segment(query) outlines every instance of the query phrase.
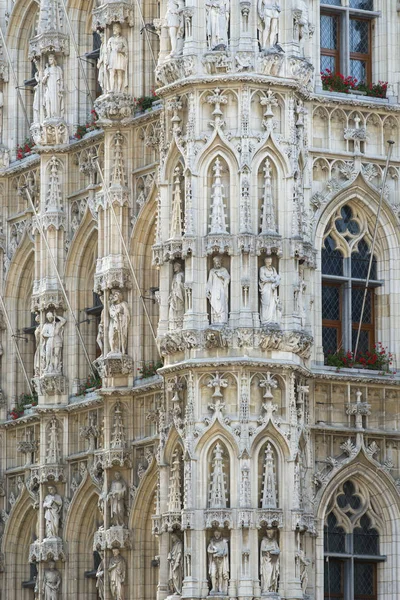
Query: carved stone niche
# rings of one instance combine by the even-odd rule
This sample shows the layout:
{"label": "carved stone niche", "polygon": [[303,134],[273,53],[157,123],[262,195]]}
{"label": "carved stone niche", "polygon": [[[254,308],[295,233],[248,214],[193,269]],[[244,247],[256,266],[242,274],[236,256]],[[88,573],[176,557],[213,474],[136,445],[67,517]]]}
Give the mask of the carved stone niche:
{"label": "carved stone niche", "polygon": [[33,384],[38,395],[48,395],[52,396],[59,395],[65,395],[67,392],[67,381],[65,377],[61,375],[50,375],[44,375],[41,377],[32,379]]}
{"label": "carved stone niche", "polygon": [[264,509],[258,509],[256,516],[256,527],[259,529],[264,528],[262,527],[271,528],[275,527],[282,528],[283,526],[283,513],[282,509],[276,508],[268,508]]}
{"label": "carved stone niche", "polygon": [[170,512],[162,514],[161,524],[162,530],[166,532],[172,532],[177,529],[180,530],[182,522],[182,514],[179,510],[179,512]]}
{"label": "carved stone niche", "polygon": [[122,355],[115,355],[103,357],[98,358],[94,363],[95,366],[99,373],[102,378],[110,377],[114,377],[120,375],[128,375],[133,373],[133,360],[130,356],[121,354]]}
{"label": "carved stone niche", "polygon": [[34,288],[31,303],[31,311],[36,312],[45,311],[49,309],[57,311],[57,309],[64,311],[66,307],[64,297],[62,291],[57,289],[53,290],[42,291],[42,287],[48,282],[45,281],[34,282]]}
{"label": "carved stone niche", "polygon": [[233,529],[233,517],[231,509],[213,509],[207,509],[204,514],[205,520],[205,528],[209,529],[224,528]]}
{"label": "carved stone niche", "polygon": [[68,144],[69,139],[68,128],[63,118],[53,118],[45,120],[43,124],[33,124],[30,129],[35,144],[39,146],[51,146]]}
{"label": "carved stone niche", "polygon": [[49,31],[38,35],[31,39],[29,43],[29,59],[33,59],[51,53],[58,54],[62,54],[65,56],[69,55],[69,36],[58,32],[51,32]]}
{"label": "carved stone niche", "polygon": [[267,255],[276,254],[277,256],[281,256],[283,251],[282,248],[282,239],[280,235],[266,234],[259,234],[256,239],[256,251],[257,255],[264,253]]}
{"label": "carved stone niche", "polygon": [[316,268],[316,258],[317,254],[311,243],[296,239],[290,239],[290,253],[291,257],[304,261],[305,264],[311,268]]}
{"label": "carved stone niche", "polygon": [[132,285],[131,276],[128,266],[125,263],[124,256],[118,255],[116,256],[108,256],[97,260],[95,278],[94,291],[99,294],[105,290],[109,290],[113,288],[126,288],[130,289]]}
{"label": "carved stone niche", "polygon": [[161,65],[158,65],[155,73],[157,81],[164,85],[167,85],[175,81],[186,78],[193,74],[195,69],[195,62],[194,57],[190,56],[184,56],[186,57],[173,59],[167,61]]}
{"label": "carved stone niche", "polygon": [[[66,481],[64,473],[64,468],[59,465],[47,465],[39,468],[39,479],[41,483],[52,482],[64,482]],[[32,475],[34,471],[32,468]]]}
{"label": "carved stone niche", "polygon": [[292,530],[298,530],[302,532],[308,532],[312,535],[317,535],[316,519],[312,513],[307,513],[301,510],[292,510]]}
{"label": "carved stone niche", "polygon": [[108,549],[118,548],[122,549],[123,548],[131,549],[131,538],[130,531],[126,528],[118,526],[114,526],[109,529],[105,531],[105,544]]}
{"label": "carved stone niche", "polygon": [[108,124],[113,125],[118,121],[123,122],[131,118],[134,112],[135,104],[131,95],[124,93],[111,93],[104,94],[97,98],[94,104],[94,107],[97,113],[99,123],[104,126]]}
{"label": "carved stone niche", "polygon": [[30,545],[29,554],[29,563],[52,561],[65,561],[66,557],[62,540],[58,538],[50,539],[50,538],[41,542],[37,540]]}
{"label": "carved stone niche", "polygon": [[123,23],[126,21],[132,27],[134,23],[134,15],[133,6],[130,0],[97,0],[97,7],[93,9],[92,16],[92,29],[95,31],[99,29],[105,29],[107,25],[110,25],[115,22]]}

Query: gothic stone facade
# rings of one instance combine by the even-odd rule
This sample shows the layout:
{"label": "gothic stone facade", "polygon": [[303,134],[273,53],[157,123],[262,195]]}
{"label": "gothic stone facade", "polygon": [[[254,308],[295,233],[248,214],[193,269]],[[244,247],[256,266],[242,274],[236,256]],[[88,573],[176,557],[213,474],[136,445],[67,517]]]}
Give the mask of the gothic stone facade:
{"label": "gothic stone facade", "polygon": [[[397,358],[400,352],[400,104],[399,100],[400,10],[395,0],[228,0],[139,2],[128,0],[0,0],[1,28],[4,34],[0,57],[0,206],[1,373],[0,440],[0,596],[2,600],[128,600],[187,598],[393,600],[400,596],[400,395],[398,375],[375,370],[326,366],[327,352],[354,346],[375,226],[376,238],[359,345],[364,352],[380,341]],[[374,82],[388,81],[386,98],[323,89],[319,65]],[[395,142],[387,174],[384,169],[389,139]],[[133,99],[150,95],[155,88],[159,100],[144,104]]]}

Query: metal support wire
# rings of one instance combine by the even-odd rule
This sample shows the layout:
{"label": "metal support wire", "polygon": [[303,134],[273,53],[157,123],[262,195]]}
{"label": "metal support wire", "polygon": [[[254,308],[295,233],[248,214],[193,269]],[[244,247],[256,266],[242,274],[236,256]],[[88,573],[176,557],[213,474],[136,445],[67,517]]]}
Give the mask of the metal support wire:
{"label": "metal support wire", "polygon": [[362,323],[369,283],[373,260],[373,256],[377,234],[380,214],[383,202],[384,191],[388,172],[389,164],[392,152],[394,141],[388,139],[388,150],[385,169],[383,179],[379,203],[376,218],[370,252],[370,256],[368,269],[364,292],[361,311],[360,319],[358,327],[355,349],[354,350],[354,358],[357,354]]}
{"label": "metal support wire", "polygon": [[142,305],[151,330],[152,335],[156,344],[157,350],[160,356],[161,356],[157,341],[156,335],[152,324],[151,319],[140,288],[129,254],[122,232],[112,201],[110,198],[109,190],[106,186],[103,173],[98,161],[98,157],[96,156],[91,159],[96,166],[99,173],[102,184],[103,190],[107,197],[117,228],[120,239],[123,247],[134,282],[137,288]]}
{"label": "metal support wire", "polygon": [[71,37],[74,47],[78,61],[85,83],[87,89],[88,95],[92,104],[94,104],[94,100],[89,86],[85,70],[82,64],[81,59],[75,37],[69,17],[65,3],[65,0],[61,2],[68,25],[70,32]]}
{"label": "metal support wire", "polygon": [[10,321],[8,315],[2,295],[0,293],[0,303],[10,334],[15,346],[17,356],[30,392],[31,395],[33,395],[33,391],[32,389],[31,382],[27,374],[25,367],[18,345],[17,339],[15,334],[14,334],[12,326]]}
{"label": "metal support wire", "polygon": [[82,347],[92,375],[95,379],[96,375],[93,366],[88,354],[82,335],[80,331],[78,322],[73,311],[68,298],[65,288],[58,270],[56,262],[52,253],[46,236],[44,232],[40,218],[37,213],[29,190],[27,186],[23,186],[21,189],[25,191],[27,197],[36,220],[42,238],[45,244],[47,251],[56,274],[56,276],[64,296],[67,307],[73,319],[77,332]]}
{"label": "metal support wire", "polygon": [[24,101],[23,101],[18,82],[14,68],[8,49],[1,26],[0,27],[0,34],[3,46],[5,50],[9,67],[11,71],[17,93],[24,115],[26,122],[28,126],[28,132],[30,128],[30,121],[29,121]]}

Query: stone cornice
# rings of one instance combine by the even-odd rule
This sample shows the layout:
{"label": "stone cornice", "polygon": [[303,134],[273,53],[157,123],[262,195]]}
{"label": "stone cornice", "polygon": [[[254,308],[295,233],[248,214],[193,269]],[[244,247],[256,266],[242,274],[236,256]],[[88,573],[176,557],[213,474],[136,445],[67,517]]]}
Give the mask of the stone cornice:
{"label": "stone cornice", "polygon": [[304,366],[280,359],[275,361],[274,359],[268,359],[244,357],[239,357],[235,358],[231,357],[224,358],[220,357],[209,357],[211,358],[194,359],[188,359],[171,365],[165,366],[159,369],[160,374],[165,376],[175,372],[191,369],[211,369],[222,368],[227,369],[232,368],[243,367],[248,368],[252,367],[258,369],[288,372],[296,371],[308,379],[311,375],[310,371]]}
{"label": "stone cornice", "polygon": [[351,373],[352,369],[342,369],[338,371],[332,372],[325,370],[317,371],[315,368],[311,367],[310,372],[310,377],[317,381],[323,380],[339,382],[343,383],[347,382],[351,383],[374,384],[381,384],[393,386],[400,386],[400,377],[393,378],[393,376],[387,375],[372,375],[368,374],[368,370],[365,371],[365,375],[361,374],[358,369],[356,373]]}

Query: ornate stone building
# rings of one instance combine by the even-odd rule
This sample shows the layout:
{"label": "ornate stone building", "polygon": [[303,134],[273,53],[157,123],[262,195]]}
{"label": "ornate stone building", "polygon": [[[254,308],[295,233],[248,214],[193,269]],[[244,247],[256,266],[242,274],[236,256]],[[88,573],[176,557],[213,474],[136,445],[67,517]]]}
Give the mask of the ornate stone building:
{"label": "ornate stone building", "polygon": [[[146,600],[220,598],[291,600],[393,600],[400,597],[400,388],[394,365],[400,350],[400,97],[400,6],[393,0],[0,0],[0,302],[1,306],[0,497],[0,600]],[[347,368],[345,355],[357,345],[362,354],[357,365]],[[343,80],[327,82],[325,69],[343,73]],[[395,142],[387,169],[388,140]],[[350,75],[367,84],[358,89]]]}

